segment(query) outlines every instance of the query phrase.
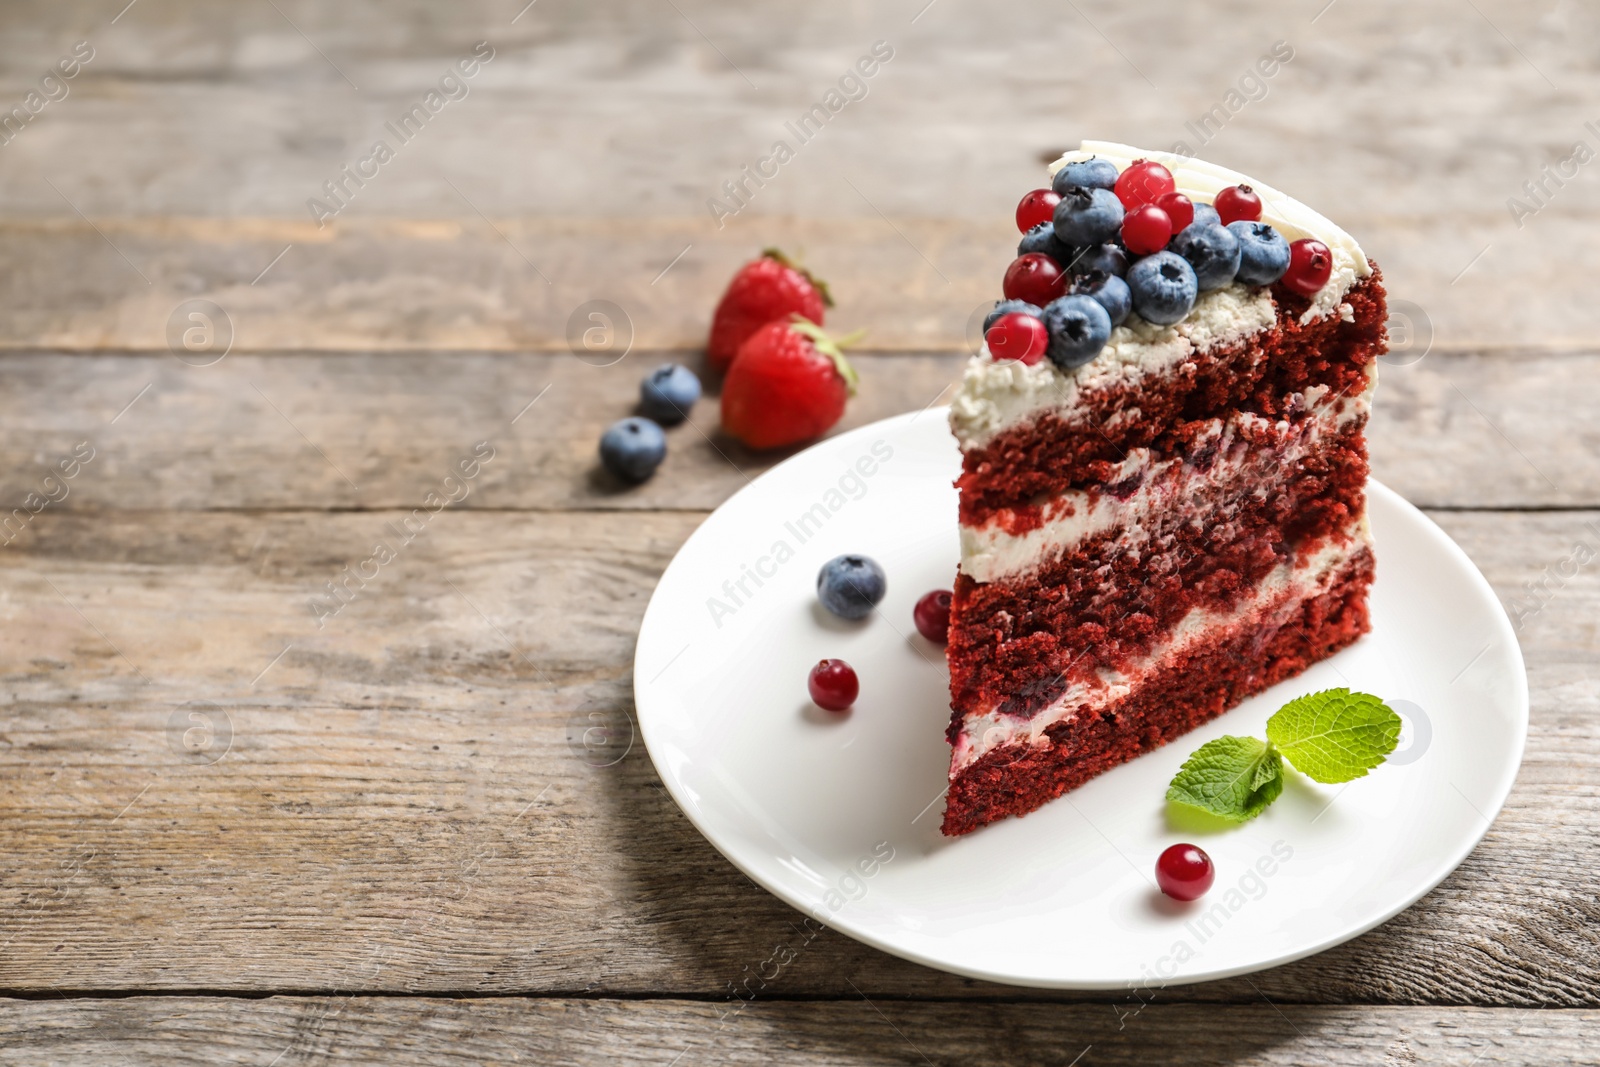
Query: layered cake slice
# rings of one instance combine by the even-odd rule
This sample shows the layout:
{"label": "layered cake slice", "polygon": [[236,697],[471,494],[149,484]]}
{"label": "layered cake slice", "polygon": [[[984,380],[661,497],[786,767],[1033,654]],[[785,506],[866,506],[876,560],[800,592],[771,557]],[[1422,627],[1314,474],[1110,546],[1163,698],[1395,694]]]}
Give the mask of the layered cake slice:
{"label": "layered cake slice", "polygon": [[958,836],[1005,816],[1024,814],[1112,767],[1152,750],[1355,641],[1367,628],[1373,553],[1365,514],[1366,424],[1387,317],[1380,273],[1350,236],[1303,204],[1230,170],[1111,144],[1088,142],[1052,166],[1052,189],[1028,194],[1017,212],[1024,239],[987,330],[988,345],[968,365],[949,417],[964,458],[960,480],[961,559],[949,629],[952,758],[943,831]]}

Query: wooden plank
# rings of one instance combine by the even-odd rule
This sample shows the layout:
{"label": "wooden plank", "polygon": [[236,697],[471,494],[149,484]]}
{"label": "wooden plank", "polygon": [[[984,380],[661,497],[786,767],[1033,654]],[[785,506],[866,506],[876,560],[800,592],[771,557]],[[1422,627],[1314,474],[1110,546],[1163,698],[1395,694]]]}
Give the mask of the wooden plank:
{"label": "wooden plank", "polygon": [[[394,513],[42,513],[29,544],[0,557],[0,640],[11,654],[0,722],[0,829],[8,862],[0,876],[0,989],[341,990],[720,994],[795,932],[796,914],[724,863],[673,806],[639,745],[609,767],[572,742],[594,713],[622,728],[631,707],[630,654],[640,615],[659,571],[700,518],[694,514],[445,512],[320,630],[306,602],[385,530]],[[1175,992],[1173,998],[1323,1000],[1595,1006],[1600,977],[1592,872],[1599,861],[1600,688],[1593,676],[1600,583],[1591,565],[1565,577],[1575,542],[1597,543],[1594,513],[1442,513],[1438,517],[1508,599],[1543,577],[1541,606],[1521,623],[1533,688],[1533,727],[1518,787],[1482,846],[1444,885],[1381,930],[1335,950],[1261,975]],[[870,995],[1017,996],[902,962],[827,932],[785,973],[781,994],[851,996],[849,981]],[[182,742],[196,712],[215,723],[211,748],[192,756]]]}
{"label": "wooden plank", "polygon": [[552,1063],[580,1065],[690,1063],[785,1064],[1150,1064],[1350,1065],[1434,1063],[1537,1064],[1590,1062],[1600,1034],[1600,1011],[1462,1008],[1327,1007],[1262,1003],[1232,1007],[1163,1005],[959,1004],[852,999],[841,1003],[756,1002],[746,1005],[660,1000],[649,1001],[319,997],[246,1000],[211,997],[140,997],[111,1000],[0,1001],[0,1049],[17,1067],[299,1063],[328,1059],[401,1065]]}
{"label": "wooden plank", "polygon": [[[136,509],[411,508],[476,441],[489,440],[497,452],[460,508],[535,509],[713,508],[789,451],[755,454],[719,433],[715,398],[696,407],[692,425],[669,430],[669,459],[649,484],[626,490],[600,473],[594,448],[605,425],[632,412],[639,380],[666,355],[639,351],[605,367],[571,357],[450,352],[375,356],[229,356],[211,367],[187,366],[168,355],[73,357],[34,353],[1,359],[0,420],[10,431],[0,443],[0,504],[15,509],[31,493],[61,495],[41,480],[83,440],[96,452],[53,507],[75,510]],[[1543,507],[1600,505],[1600,442],[1590,413],[1600,408],[1600,354],[1584,353],[1433,354],[1413,365],[1382,367],[1371,441],[1376,475],[1413,502],[1435,507]],[[863,382],[840,430],[948,400],[966,356],[925,354],[857,359]]]}

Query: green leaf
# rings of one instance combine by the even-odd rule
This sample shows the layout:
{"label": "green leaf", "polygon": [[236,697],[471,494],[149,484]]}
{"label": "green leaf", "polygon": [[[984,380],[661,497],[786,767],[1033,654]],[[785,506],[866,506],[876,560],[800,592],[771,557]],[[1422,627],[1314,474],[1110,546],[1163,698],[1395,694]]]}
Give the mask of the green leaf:
{"label": "green leaf", "polygon": [[1255,738],[1225,736],[1206,743],[1189,757],[1172,781],[1166,795],[1167,800],[1203,810],[1228,821],[1243,822],[1255,817],[1278,797],[1283,787],[1281,759],[1271,744]]}
{"label": "green leaf", "polygon": [[1346,782],[1364,776],[1383,761],[1395,749],[1402,724],[1400,717],[1375,696],[1338,688],[1304,696],[1288,703],[1267,721],[1267,738],[1295,768],[1316,781],[1327,784]]}

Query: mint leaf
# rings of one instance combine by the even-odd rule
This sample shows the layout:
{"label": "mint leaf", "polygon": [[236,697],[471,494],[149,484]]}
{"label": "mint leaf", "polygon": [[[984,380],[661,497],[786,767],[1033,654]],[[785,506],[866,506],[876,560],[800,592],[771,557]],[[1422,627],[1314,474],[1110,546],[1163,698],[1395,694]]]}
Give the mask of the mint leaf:
{"label": "mint leaf", "polygon": [[1294,767],[1316,781],[1327,784],[1347,782],[1366,775],[1395,749],[1402,724],[1400,717],[1375,696],[1338,688],[1301,697],[1288,703],[1268,720],[1266,730],[1268,739]]}
{"label": "mint leaf", "polygon": [[1206,743],[1189,757],[1172,781],[1166,795],[1167,800],[1200,809],[1228,821],[1243,822],[1255,817],[1278,797],[1283,787],[1281,759],[1272,745],[1255,738],[1225,736]]}

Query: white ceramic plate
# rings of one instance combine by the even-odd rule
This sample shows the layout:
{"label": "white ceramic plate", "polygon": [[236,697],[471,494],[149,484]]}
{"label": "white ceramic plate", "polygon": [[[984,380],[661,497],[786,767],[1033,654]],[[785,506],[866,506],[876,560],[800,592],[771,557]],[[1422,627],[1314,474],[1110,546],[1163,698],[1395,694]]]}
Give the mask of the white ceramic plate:
{"label": "white ceramic plate", "polygon": [[[1029,986],[1099,989],[1198,981],[1254,971],[1318,952],[1376,927],[1432,889],[1468,855],[1500,809],[1520,765],[1527,725],[1527,683],[1519,648],[1496,596],[1463,552],[1424,515],[1378,483],[1369,486],[1378,565],[1371,597],[1373,632],[1355,645],[1164,748],[1109,772],[1033,813],[951,840],[939,834],[948,764],[948,693],[942,649],[917,635],[910,614],[919,595],[952,584],[958,559],[955,478],[960,460],[941,408],[884,421],[822,442],[769,471],[724,504],[692,535],[663,575],[644,618],[634,663],[638,720],[654,764],[679,806],[718,850],[759,884],[817,920],[887,952],[966,976]],[[1341,684],[1382,696],[1408,719],[1396,754],[1366,778],[1330,788],[1296,776],[1266,814],[1236,830],[1204,834],[1168,827],[1163,797],[1168,782],[1190,751],[1223,733],[1263,736],[1266,717],[1292,697]],[[863,624],[841,624],[816,605],[815,577],[824,561],[843,552],[866,553],[886,568],[889,591],[879,613]],[[1178,906],[1154,890],[1154,862],[1164,847],[1186,839],[1202,845],[1216,863],[1216,884],[1200,902]],[[807,699],[806,674],[824,656],[849,660],[861,678],[861,697],[844,718],[819,711]]]}

